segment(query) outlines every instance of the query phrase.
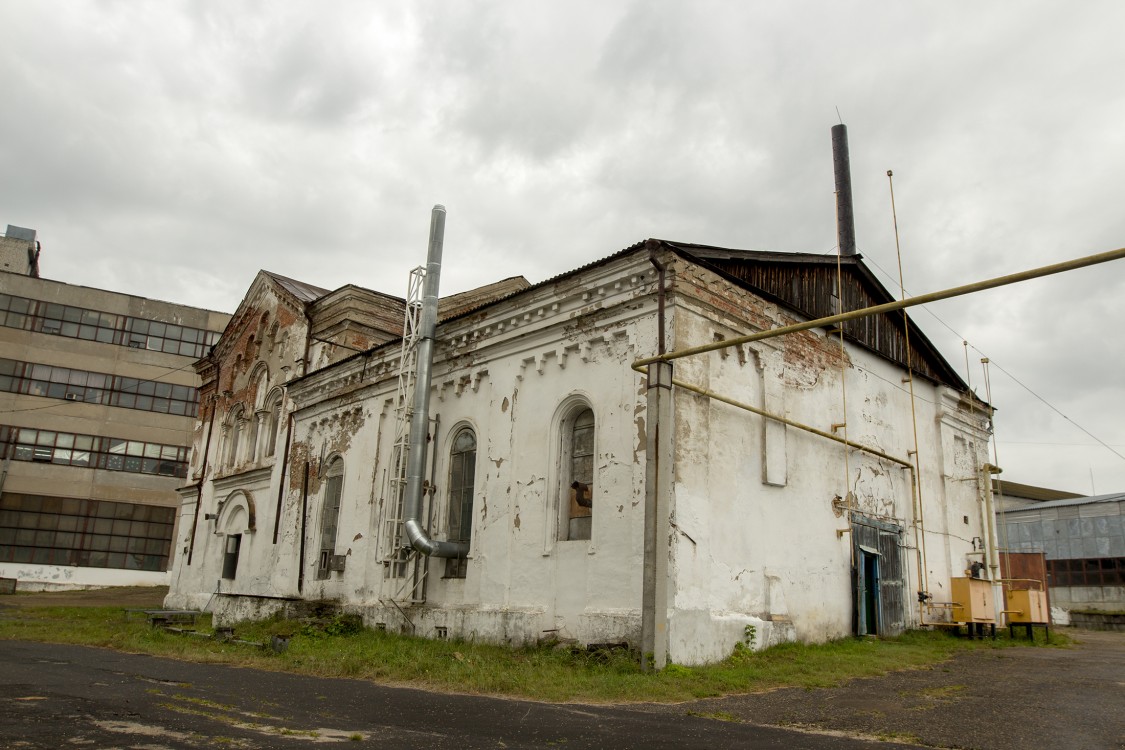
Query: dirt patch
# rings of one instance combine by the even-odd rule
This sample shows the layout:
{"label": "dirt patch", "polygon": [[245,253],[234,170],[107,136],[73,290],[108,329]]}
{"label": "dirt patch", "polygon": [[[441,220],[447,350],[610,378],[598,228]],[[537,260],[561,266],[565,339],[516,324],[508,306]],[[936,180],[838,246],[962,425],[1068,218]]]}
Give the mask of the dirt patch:
{"label": "dirt patch", "polygon": [[159,608],[163,606],[163,601],[168,592],[168,586],[157,586],[153,587],[116,587],[82,590],[31,592],[20,592],[0,597],[0,607],[53,607],[57,606],[74,607],[116,607],[140,609],[147,608]]}

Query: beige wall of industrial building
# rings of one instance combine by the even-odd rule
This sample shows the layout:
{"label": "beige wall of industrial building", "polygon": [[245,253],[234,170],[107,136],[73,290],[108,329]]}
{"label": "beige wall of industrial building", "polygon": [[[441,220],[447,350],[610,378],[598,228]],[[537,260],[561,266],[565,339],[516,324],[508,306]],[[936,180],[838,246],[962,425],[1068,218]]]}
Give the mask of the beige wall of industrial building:
{"label": "beige wall of industrial building", "polygon": [[[21,589],[99,585],[165,584],[174,528],[166,523],[180,503],[176,488],[186,483],[187,455],[195,422],[199,378],[192,366],[224,329],[230,315],[167,302],[37,278],[26,265],[13,273],[6,262],[0,279],[0,485],[0,576],[18,579]],[[25,257],[34,240],[9,228],[3,247],[4,262]]]}

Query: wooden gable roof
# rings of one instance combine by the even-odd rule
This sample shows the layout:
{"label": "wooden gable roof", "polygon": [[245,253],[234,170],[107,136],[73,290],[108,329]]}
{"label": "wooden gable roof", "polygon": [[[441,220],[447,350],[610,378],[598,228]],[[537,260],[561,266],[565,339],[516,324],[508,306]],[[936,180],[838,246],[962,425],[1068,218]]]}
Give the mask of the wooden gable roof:
{"label": "wooden gable roof", "polygon": [[[858,255],[846,256],[746,251],[663,241],[667,247],[714,269],[743,286],[791,309],[808,319],[815,319],[894,301],[895,297],[877,280]],[[891,312],[848,321],[842,324],[845,338],[901,366],[907,366],[907,341],[905,317],[902,312]],[[969,387],[911,319],[909,326],[910,366],[917,375],[963,392]],[[837,304],[837,271],[839,267],[842,289],[842,305]]]}

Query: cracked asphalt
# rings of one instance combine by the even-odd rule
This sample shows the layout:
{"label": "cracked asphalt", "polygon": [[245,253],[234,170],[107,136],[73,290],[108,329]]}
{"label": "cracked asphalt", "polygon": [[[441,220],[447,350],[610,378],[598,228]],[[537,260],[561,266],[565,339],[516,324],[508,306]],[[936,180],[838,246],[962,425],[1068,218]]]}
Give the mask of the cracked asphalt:
{"label": "cracked asphalt", "polygon": [[[1076,642],[1071,648],[1029,647],[965,652],[932,667],[853,681],[841,687],[815,690],[787,689],[677,704],[636,704],[620,706],[556,705],[490,697],[443,694],[353,680],[339,680],[178,661],[92,648],[0,640],[0,748],[93,747],[155,750],[223,746],[242,748],[291,748],[342,742],[354,747],[439,748],[716,748],[878,748],[914,747],[1022,750],[1027,747],[1102,750],[1125,749],[1125,633],[1067,631]],[[101,604],[115,593],[60,593],[6,598],[2,605]],[[147,606],[144,593],[118,590],[116,596],[134,597],[127,605]]]}
{"label": "cracked asphalt", "polygon": [[85,747],[184,750],[208,747],[257,748],[291,748],[342,742],[346,747],[445,748],[714,748],[719,747],[840,749],[898,747],[851,737],[716,720],[680,712],[655,713],[631,707],[548,704],[477,696],[434,693],[355,680],[328,679],[172,660],[85,647],[2,640],[0,647],[0,746],[7,748]]}
{"label": "cracked asphalt", "polygon": [[673,706],[649,705],[647,709],[661,714],[690,712],[767,725],[893,738],[925,747],[983,750],[1025,750],[1029,748],[1064,748],[1068,750],[1109,750],[1125,748],[1125,632],[1067,631],[1076,643],[1070,648],[1029,647],[963,652],[948,661],[927,668],[893,673],[882,677],[854,680],[839,688],[810,690],[792,689],[706,700]]}

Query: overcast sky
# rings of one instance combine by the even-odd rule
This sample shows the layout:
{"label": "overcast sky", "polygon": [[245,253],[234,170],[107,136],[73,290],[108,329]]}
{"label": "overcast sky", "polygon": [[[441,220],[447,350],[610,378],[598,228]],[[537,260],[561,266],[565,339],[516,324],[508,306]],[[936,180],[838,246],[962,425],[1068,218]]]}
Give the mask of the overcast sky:
{"label": "overcast sky", "polygon": [[[893,168],[907,291],[918,294],[1125,246],[1125,4],[1119,1],[1041,2],[572,2],[38,2],[1,0],[0,222],[38,229],[45,277],[231,312],[260,268],[331,288],[350,282],[402,296],[409,269],[424,262],[430,207],[448,206],[443,294],[521,273],[534,283],[651,237],[746,249],[830,253],[836,244],[830,129],[840,115],[849,127],[859,252],[897,295],[897,264],[886,171]],[[1125,492],[1125,260],[942,303],[912,316],[965,377],[967,340],[972,384],[983,387],[980,358],[988,355],[1004,479],[1085,493]]]}

